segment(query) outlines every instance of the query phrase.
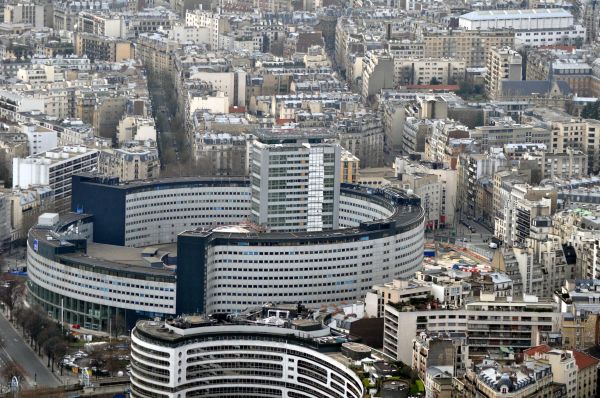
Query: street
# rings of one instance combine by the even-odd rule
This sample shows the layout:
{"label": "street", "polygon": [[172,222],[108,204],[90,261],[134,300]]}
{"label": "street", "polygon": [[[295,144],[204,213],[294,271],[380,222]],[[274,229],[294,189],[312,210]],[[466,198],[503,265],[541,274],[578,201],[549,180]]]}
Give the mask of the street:
{"label": "street", "polygon": [[0,337],[2,340],[2,345],[0,348],[0,367],[9,361],[13,360],[23,367],[26,373],[25,380],[28,387],[35,387],[34,380],[37,376],[37,386],[54,387],[61,385],[61,383],[41,361],[25,341],[20,336],[15,330],[8,320],[0,313]]}

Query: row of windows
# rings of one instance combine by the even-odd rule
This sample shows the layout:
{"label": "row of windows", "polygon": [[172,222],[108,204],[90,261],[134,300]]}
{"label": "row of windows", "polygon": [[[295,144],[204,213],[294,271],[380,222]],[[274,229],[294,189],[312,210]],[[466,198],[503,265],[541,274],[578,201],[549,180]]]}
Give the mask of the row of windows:
{"label": "row of windows", "polygon": [[[215,364],[214,360],[241,359],[250,359],[277,362],[281,362],[283,359],[281,355],[274,355],[270,353],[279,353],[307,359],[307,360],[298,359],[298,367],[309,370],[318,375],[322,374],[327,375],[323,368],[331,370],[336,377],[334,379],[342,385],[345,378],[349,385],[357,394],[359,385],[358,382],[348,375],[340,372],[339,368],[314,355],[289,348],[280,347],[278,346],[242,344],[230,345],[224,344],[214,346],[193,348],[188,350],[188,354],[202,353],[201,355],[189,357],[186,362],[195,364],[187,367],[187,371],[204,370],[208,370],[206,366],[213,367],[237,368],[241,366],[245,368],[252,367],[248,362],[240,363],[237,361],[230,364],[224,363]],[[260,368],[265,366],[269,369],[277,369],[273,364],[269,365],[264,362],[250,362],[261,364],[256,366]],[[240,337],[234,336],[222,336],[221,340],[235,340]],[[227,353],[213,354],[219,351],[232,351]],[[133,347],[136,355],[135,350],[138,346],[136,343]]]}
{"label": "row of windows", "polygon": [[[173,300],[175,295],[165,296],[146,294],[124,290],[114,290],[103,287],[83,283],[76,280],[79,276],[64,277],[65,273],[60,269],[50,264],[44,264],[34,255],[30,253],[28,263],[31,276],[34,282],[54,291],[61,291],[62,294],[69,293],[80,296],[81,295],[102,300],[110,301],[118,303],[152,307],[156,309],[174,309]],[[166,288],[147,285],[146,286],[129,284],[130,283],[117,282],[122,285],[133,286],[140,286],[140,288],[147,288],[160,289],[164,291],[174,292],[175,288]],[[87,289],[103,292],[99,294],[89,292]],[[166,302],[160,303],[156,300],[162,300]],[[119,294],[123,297],[114,297]]]}
{"label": "row of windows", "polygon": [[[354,246],[352,247],[346,247],[331,249],[319,249],[307,251],[303,250],[283,251],[254,252],[250,253],[246,250],[242,251],[220,250],[215,251],[213,255],[246,255],[250,254],[261,255],[284,256],[295,255],[302,255],[325,254],[329,253],[350,252],[359,250],[359,248]],[[371,248],[374,246],[372,245],[365,247],[367,248]]]}
{"label": "row of windows", "polygon": [[[296,259],[292,260],[288,259],[262,260],[245,260],[228,258],[222,259],[215,259],[212,264],[224,264],[228,263],[247,264],[247,263],[254,264],[276,264],[299,263],[309,263],[328,262],[345,261],[350,260],[354,260],[358,258],[358,256],[348,256],[344,257],[324,258],[312,258]],[[339,266],[335,267],[323,267],[326,269],[342,268]],[[278,271],[282,271],[282,269],[278,269]]]}
{"label": "row of windows", "polygon": [[127,199],[125,203],[133,203],[139,201],[144,201],[153,199],[157,199],[169,197],[173,198],[177,197],[194,196],[246,196],[250,195],[250,192],[243,191],[237,192],[238,191],[233,191],[229,187],[227,191],[208,192],[186,192],[170,193],[159,195],[142,195],[135,197],[130,195]]}
{"label": "row of windows", "polygon": [[[350,288],[348,289],[327,290],[321,291],[303,291],[295,293],[293,292],[276,293],[272,291],[267,292],[255,293],[233,292],[215,292],[213,291],[207,296],[212,297],[226,297],[230,296],[253,297],[289,297],[294,296],[299,297],[320,296],[358,292],[358,288]],[[306,284],[304,285],[289,285],[295,288],[307,288],[314,287],[315,285],[310,285]],[[234,301],[230,302],[228,301],[225,303],[238,304],[248,304],[248,301]],[[271,289],[284,288],[281,286],[270,286]],[[317,286],[324,285],[332,286],[336,284],[324,284],[326,283],[317,285]],[[348,299],[351,300],[356,300],[356,296]],[[213,301],[214,303],[218,303],[218,301]],[[368,285],[366,288],[370,288]]]}
{"label": "row of windows", "polygon": [[[342,273],[319,275],[311,273],[306,275],[296,276],[298,275],[292,277],[288,276],[277,276],[269,277],[270,280],[280,280],[303,279],[312,279],[331,278],[351,276],[355,276],[357,272],[348,272],[346,273]],[[210,281],[221,280],[258,280],[263,281],[267,279],[262,275],[249,276],[233,275],[219,275],[210,277],[209,278]],[[283,273],[283,270],[278,271]],[[213,273],[210,271],[209,275]]]}
{"label": "row of windows", "polygon": [[154,202],[154,201],[147,203],[131,206],[129,206],[125,209],[128,211],[150,207],[178,204],[182,205],[187,204],[198,204],[217,203],[221,204],[230,203],[248,203],[248,199],[204,199],[200,200],[180,200],[171,202]]}
{"label": "row of windows", "polygon": [[[307,284],[272,285],[265,284],[257,285],[248,285],[226,284],[211,285],[211,289],[224,288],[247,289],[269,289],[267,290],[278,289],[303,288],[330,286],[340,286],[350,284],[356,284],[357,280],[356,279],[352,280]],[[215,296],[224,295],[231,296],[285,296],[291,293],[290,292],[278,293],[253,293],[237,292],[235,293],[223,293],[221,294],[217,293],[212,295]],[[344,290],[340,290],[337,292],[350,291],[356,291],[356,289],[348,289]],[[312,294],[323,294],[323,292],[315,292]],[[311,294],[308,292],[303,292],[306,294]]]}

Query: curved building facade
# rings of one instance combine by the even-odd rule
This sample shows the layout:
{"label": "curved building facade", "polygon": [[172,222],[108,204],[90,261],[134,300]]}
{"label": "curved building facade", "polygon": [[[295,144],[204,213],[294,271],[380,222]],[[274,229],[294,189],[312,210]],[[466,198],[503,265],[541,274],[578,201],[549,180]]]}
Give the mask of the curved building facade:
{"label": "curved building facade", "polygon": [[211,397],[215,398],[234,397],[261,398],[265,397],[312,398],[362,398],[364,391],[361,381],[351,370],[319,350],[312,340],[311,333],[282,327],[250,325],[201,325],[188,323],[184,326],[146,321],[140,321],[132,332],[131,349],[131,392],[133,397],[142,398]]}
{"label": "curved building facade", "polygon": [[[127,311],[129,325],[135,320],[134,314],[229,313],[273,301],[292,301],[317,306],[361,299],[371,286],[395,278],[409,278],[420,268],[423,255],[424,231],[424,215],[418,198],[393,189],[374,190],[354,185],[342,184],[339,197],[339,229],[308,232],[271,232],[250,223],[251,191],[249,180],[242,178],[182,178],[122,184],[116,179],[93,176],[74,176],[73,182],[72,212],[54,226],[35,226],[29,233],[28,245],[31,295],[52,313],[66,312],[69,322],[94,325],[94,329],[107,330],[109,317],[120,310]],[[85,239],[73,233],[75,223],[80,236],[85,225],[89,232]]]}
{"label": "curved building facade", "polygon": [[40,306],[56,319],[72,324],[79,324],[85,328],[123,333],[129,329],[137,318],[175,315],[176,277],[174,270],[165,267],[153,268],[142,256],[141,250],[93,243],[93,217],[85,214],[69,214],[47,224],[40,224],[29,231],[27,244],[28,288],[29,300]]}

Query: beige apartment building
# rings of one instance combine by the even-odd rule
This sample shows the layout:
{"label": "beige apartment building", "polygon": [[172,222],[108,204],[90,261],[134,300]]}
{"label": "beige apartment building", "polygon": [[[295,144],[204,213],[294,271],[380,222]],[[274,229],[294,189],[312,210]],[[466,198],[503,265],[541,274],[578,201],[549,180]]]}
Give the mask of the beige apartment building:
{"label": "beige apartment building", "polygon": [[119,62],[124,60],[133,58],[133,47],[130,41],[120,39],[106,36],[99,36],[92,34],[80,32],[74,33],[74,48],[76,55],[81,56],[86,55],[89,59],[93,60],[113,62]]}
{"label": "beige apartment building", "polygon": [[486,64],[487,69],[487,73],[485,77],[485,88],[489,98],[496,99],[502,97],[503,91],[502,85],[504,81],[509,81],[522,80],[522,57],[518,52],[508,47],[503,47],[496,49],[491,49],[488,56]]}
{"label": "beige apartment building", "polygon": [[497,30],[495,31],[452,31],[426,32],[423,37],[424,43],[424,57],[431,58],[451,58],[455,60],[465,60],[467,68],[472,67],[482,67],[486,65],[486,57],[490,50],[494,48],[511,47],[514,45],[514,33],[509,30]]}
{"label": "beige apartment building", "polygon": [[568,148],[582,151],[587,155],[588,163],[588,172],[596,174],[600,169],[600,121],[589,119],[571,119],[562,121],[555,121],[551,123],[552,133],[552,144],[551,149],[558,152],[565,152]]}
{"label": "beige apartment building", "polygon": [[406,85],[455,84],[464,79],[466,68],[466,61],[462,59],[438,58],[394,58],[394,80],[396,85]]}

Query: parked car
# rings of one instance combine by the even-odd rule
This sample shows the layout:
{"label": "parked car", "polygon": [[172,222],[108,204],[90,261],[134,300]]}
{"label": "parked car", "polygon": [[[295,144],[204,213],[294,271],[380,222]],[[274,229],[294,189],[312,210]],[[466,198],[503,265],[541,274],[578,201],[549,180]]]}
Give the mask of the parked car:
{"label": "parked car", "polygon": [[73,324],[72,327],[74,329],[79,329],[82,327],[78,324]]}

